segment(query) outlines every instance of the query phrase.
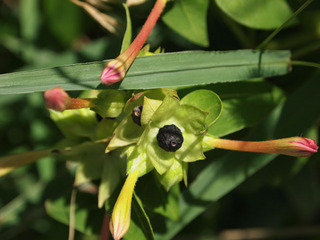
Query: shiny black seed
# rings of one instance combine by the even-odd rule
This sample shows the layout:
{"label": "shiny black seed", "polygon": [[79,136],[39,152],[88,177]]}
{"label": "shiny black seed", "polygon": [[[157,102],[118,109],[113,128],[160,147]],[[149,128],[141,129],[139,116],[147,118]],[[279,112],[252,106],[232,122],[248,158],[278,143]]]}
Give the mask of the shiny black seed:
{"label": "shiny black seed", "polygon": [[177,127],[173,124],[169,125],[165,125],[164,127],[160,128],[158,133],[157,136],[158,145],[165,150],[169,152],[174,152],[178,150],[182,145],[184,139],[183,138],[182,133],[178,127]]}
{"label": "shiny black seed", "polygon": [[143,106],[141,105],[137,106],[133,109],[131,116],[133,121],[140,126],[141,126],[141,117]]}

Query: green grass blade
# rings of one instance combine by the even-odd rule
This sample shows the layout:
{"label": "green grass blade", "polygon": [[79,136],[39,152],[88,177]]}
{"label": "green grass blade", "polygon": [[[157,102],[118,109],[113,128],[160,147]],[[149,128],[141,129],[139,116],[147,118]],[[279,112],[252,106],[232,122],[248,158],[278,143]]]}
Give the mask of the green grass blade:
{"label": "green grass blade", "polygon": [[[160,54],[137,58],[128,73],[125,79],[119,84],[114,85],[108,88],[118,89],[145,89],[167,87],[191,86],[225,82],[231,82],[240,81],[252,78],[263,77],[268,77],[286,74],[290,69],[290,51],[271,51],[237,50],[236,51],[216,52],[207,52],[201,51]],[[106,88],[108,87],[100,85],[100,74],[106,62],[90,62],[56,67],[31,71],[18,72],[0,75],[0,94],[13,94],[39,92],[58,86],[60,86],[66,90],[79,90],[101,88]]]}

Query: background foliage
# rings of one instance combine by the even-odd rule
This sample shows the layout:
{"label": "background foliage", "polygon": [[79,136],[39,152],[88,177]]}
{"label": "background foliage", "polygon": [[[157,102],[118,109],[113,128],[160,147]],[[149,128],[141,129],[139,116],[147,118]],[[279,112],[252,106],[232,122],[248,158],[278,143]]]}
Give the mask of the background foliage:
{"label": "background foliage", "polygon": [[[165,220],[156,214],[151,215],[151,222],[156,234],[156,239],[249,239],[245,228],[254,232],[256,239],[318,239],[320,235],[320,225],[319,153],[308,159],[298,159],[267,154],[242,154],[216,150],[207,153],[207,160],[191,164],[189,170],[190,185],[188,191],[181,185],[180,208],[180,218]],[[7,73],[115,58],[120,51],[125,22],[125,12],[120,4],[112,5],[112,12],[106,11],[118,20],[115,36],[104,29],[78,6],[66,0],[3,0],[0,4],[0,73]],[[205,86],[179,89],[180,98],[199,87],[214,90],[223,100],[224,110],[217,123],[210,128],[209,133],[219,136],[230,134],[228,138],[258,140],[301,135],[319,140],[320,90],[319,82],[320,72],[315,68],[297,66],[293,64],[291,74],[265,79],[253,79],[240,82],[210,84]],[[176,0],[169,3],[162,18],[156,26],[148,40],[152,50],[160,46],[167,52],[187,50],[203,50],[214,51],[248,49],[255,49],[276,29],[280,27],[306,1],[264,0]],[[64,199],[70,200],[73,178],[72,171],[67,170],[65,162],[49,157],[23,168],[19,169],[0,179],[0,239],[56,239],[68,236],[68,227],[47,216],[45,207],[59,206],[61,211],[57,218],[69,213]],[[2,87],[0,99],[0,151],[1,155],[51,147],[63,136],[52,122],[44,105],[41,93],[5,95],[11,91]],[[264,47],[271,50],[290,50],[293,60],[319,62],[320,44],[320,2],[313,2]],[[154,2],[150,0],[141,5],[130,7],[134,36],[139,31]],[[84,210],[97,197],[78,192],[77,208],[80,218],[89,213]],[[84,232],[98,234],[103,219],[89,217],[90,224],[78,227]],[[137,184],[137,193],[146,196],[153,191],[162,191],[154,187],[147,187]],[[100,239],[95,235],[86,235],[77,231],[76,239]],[[5,75],[0,75],[0,85],[4,87]],[[170,216],[179,214],[174,205]],[[134,203],[139,212],[139,201]],[[144,206],[151,209],[155,206]],[[76,96],[78,92],[70,92]],[[162,215],[167,214],[160,209]]]}

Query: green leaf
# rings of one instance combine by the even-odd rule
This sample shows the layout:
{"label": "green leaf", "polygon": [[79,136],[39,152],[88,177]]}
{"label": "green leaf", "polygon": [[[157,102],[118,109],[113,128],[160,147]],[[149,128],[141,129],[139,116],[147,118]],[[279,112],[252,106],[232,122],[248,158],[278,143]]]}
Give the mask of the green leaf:
{"label": "green leaf", "polygon": [[[100,230],[103,222],[104,213],[105,211],[97,208],[96,199],[96,195],[87,194],[79,192],[78,191],[77,195],[75,207],[75,221],[74,225],[76,230],[89,235],[96,234],[100,234]],[[71,191],[70,194],[61,196],[59,198],[46,200],[45,205],[46,210],[49,216],[62,223],[69,226],[70,204]]]}
{"label": "green leaf", "polygon": [[101,182],[99,186],[98,206],[101,208],[104,204],[106,200],[110,197],[120,182],[121,180],[121,172],[118,166],[119,164],[120,163],[116,163],[122,160],[116,157],[112,154],[108,154],[103,162],[101,178]]}
{"label": "green leaf", "polygon": [[[221,115],[214,125],[210,127],[208,133],[209,133],[217,137],[223,136],[253,125],[258,122],[275,108],[281,101],[283,94],[278,88],[273,86],[267,82],[263,81],[264,82],[246,82],[231,84],[225,84],[225,91],[221,85],[220,90],[224,92],[221,94],[228,96],[227,98],[223,100],[223,109]],[[233,89],[233,91],[226,88]]]}
{"label": "green leaf", "polygon": [[164,187],[166,191],[169,191],[171,187],[177,184],[181,181],[183,180],[184,176],[185,169],[183,169],[187,167],[187,164],[181,161],[175,159],[172,165],[168,171],[161,175],[158,173],[157,172],[155,173],[162,186]]}
{"label": "green leaf", "polygon": [[79,162],[79,166],[77,167],[75,179],[75,185],[78,186],[83,183],[92,181],[100,178],[103,172],[104,161],[108,161],[107,156],[104,152],[106,145],[105,143],[100,143],[98,144],[96,143],[87,142],[73,148],[70,154],[65,154],[65,160],[71,160],[75,159]]}
{"label": "green leaf", "polygon": [[94,111],[104,118],[114,118],[118,117],[121,113],[125,104],[125,101],[123,93],[115,90],[105,90],[100,92],[96,98],[92,100],[95,106],[90,109]]}
{"label": "green leaf", "polygon": [[28,42],[30,42],[34,41],[37,37],[39,29],[40,23],[40,16],[39,1],[37,0],[25,0],[21,1],[19,6],[20,8],[20,16],[21,34],[24,39]]}
{"label": "green leaf", "polygon": [[220,9],[233,19],[238,22],[244,25],[252,28],[263,29],[274,29],[281,26],[293,13],[288,4],[286,0],[215,0]]}
{"label": "green leaf", "polygon": [[126,16],[126,28],[123,39],[121,49],[121,53],[127,49],[131,43],[132,33],[132,27],[130,13],[127,5],[125,4],[123,4],[124,10],[125,8]]}
{"label": "green leaf", "polygon": [[152,227],[149,219],[144,209],[140,200],[134,192],[132,202],[131,218],[130,227],[127,233],[125,234],[124,239],[131,240],[135,239],[144,240],[154,240],[154,236]]}
{"label": "green leaf", "polygon": [[295,208],[299,215],[305,219],[314,219],[314,213],[316,212],[319,205],[319,201],[318,200],[320,196],[319,184],[317,180],[317,171],[313,164],[309,164],[303,168],[296,176],[292,178],[289,184],[287,191],[289,193],[289,197],[293,203]]}
{"label": "green leaf", "polygon": [[82,30],[81,23],[81,18],[82,10],[78,7],[69,1],[61,0],[57,0],[53,1],[49,0],[43,0],[44,13],[45,11],[47,25],[51,31],[55,36],[59,40],[60,40],[62,44],[69,45],[75,38],[79,36]]}
{"label": "green leaf", "polygon": [[144,96],[143,109],[141,116],[141,126],[143,126],[145,128],[147,124],[148,124],[155,112],[162,103],[162,101],[158,100],[151,99]]}
{"label": "green leaf", "polygon": [[[111,86],[111,88],[118,89],[145,89],[167,87],[190,86],[194,86],[214,83],[242,81],[253,78],[274,76],[281,75],[288,73],[290,69],[290,51],[270,51],[236,50],[238,51],[216,52],[201,52],[203,51],[159,54],[143,57],[138,57],[130,69],[126,77],[121,83]],[[66,90],[80,90],[97,88],[106,88],[106,86],[99,85],[99,80],[101,72],[105,65],[105,62],[92,62],[94,63],[77,64],[33,71],[18,72],[0,75],[0,94],[11,94],[35,92],[50,89],[56,86],[60,86]]]}
{"label": "green leaf", "polygon": [[209,45],[207,30],[207,12],[209,4],[209,0],[175,0],[171,8],[166,8],[166,11],[162,18],[162,19],[168,26],[181,35],[190,41],[198,45],[205,47]]}
{"label": "green leaf", "polygon": [[173,220],[178,220],[179,216],[179,212],[178,197],[180,193],[179,185],[173,186],[167,193],[156,178],[154,174],[151,173],[144,176],[138,182],[135,190],[137,194],[141,199],[146,210],[148,210],[160,214]]}
{"label": "green leaf", "polygon": [[74,139],[82,137],[88,137],[94,140],[95,136],[94,130],[97,124],[97,121],[95,112],[88,109],[75,109],[71,110],[66,110],[62,112],[55,111],[50,109],[50,115],[58,127],[61,131],[67,138]]}
{"label": "green leaf", "polygon": [[133,122],[131,115],[132,114],[127,114],[117,127],[114,132],[114,134],[107,147],[105,152],[107,153],[117,148],[122,147],[138,142],[138,141],[140,137],[143,132],[143,128],[140,127],[140,126]]}
{"label": "green leaf", "polygon": [[218,95],[213,92],[212,91],[203,89],[204,90],[197,90],[190,93],[182,98],[180,102],[182,104],[188,104],[193,105],[199,108],[204,111],[209,113],[207,117],[206,118],[206,124],[209,128],[218,119],[221,113],[222,109],[222,103]]}
{"label": "green leaf", "polygon": [[98,123],[95,129],[95,133],[96,139],[100,140],[101,139],[106,139],[112,137],[114,131],[118,124],[118,120],[117,122],[116,119],[114,119],[105,118],[98,122]]}
{"label": "green leaf", "polygon": [[[181,216],[179,221],[175,222],[167,220],[165,226],[167,230],[164,234],[155,234],[158,240],[170,239],[200,214],[212,203],[216,201],[238,186],[260,169],[274,159],[277,155],[271,154],[245,153],[241,152],[231,152],[215,160],[201,172],[197,178],[183,194],[180,199],[180,204]],[[296,135],[298,135],[307,130],[320,117],[320,96],[317,91],[320,87],[319,74],[318,74],[292,94],[285,103],[276,108],[262,123],[255,127],[247,139],[253,140],[272,139]],[[309,109],[308,115],[304,110]],[[290,120],[295,119],[295,121]]]}

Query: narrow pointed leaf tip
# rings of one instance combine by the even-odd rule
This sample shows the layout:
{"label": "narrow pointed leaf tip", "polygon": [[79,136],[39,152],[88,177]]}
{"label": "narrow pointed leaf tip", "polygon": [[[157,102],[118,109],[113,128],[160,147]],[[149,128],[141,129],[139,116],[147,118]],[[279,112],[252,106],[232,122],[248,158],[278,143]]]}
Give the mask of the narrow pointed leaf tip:
{"label": "narrow pointed leaf tip", "polygon": [[115,59],[108,62],[102,72],[100,78],[102,83],[108,86],[120,81],[125,77],[126,73],[132,64],[139,52],[145,42],[150,34],[156,23],[164,8],[167,1],[165,0],[157,0],[146,21],[141,30],[135,39],[126,50],[122,53]]}
{"label": "narrow pointed leaf tip", "polygon": [[297,157],[307,157],[317,152],[318,151],[318,147],[315,140],[302,137],[291,137],[287,138],[265,141],[250,142],[244,141],[239,141],[223,139],[214,138],[208,139],[206,143],[209,143],[212,147],[238,151],[256,152],[267,153],[273,153],[280,154]]}

